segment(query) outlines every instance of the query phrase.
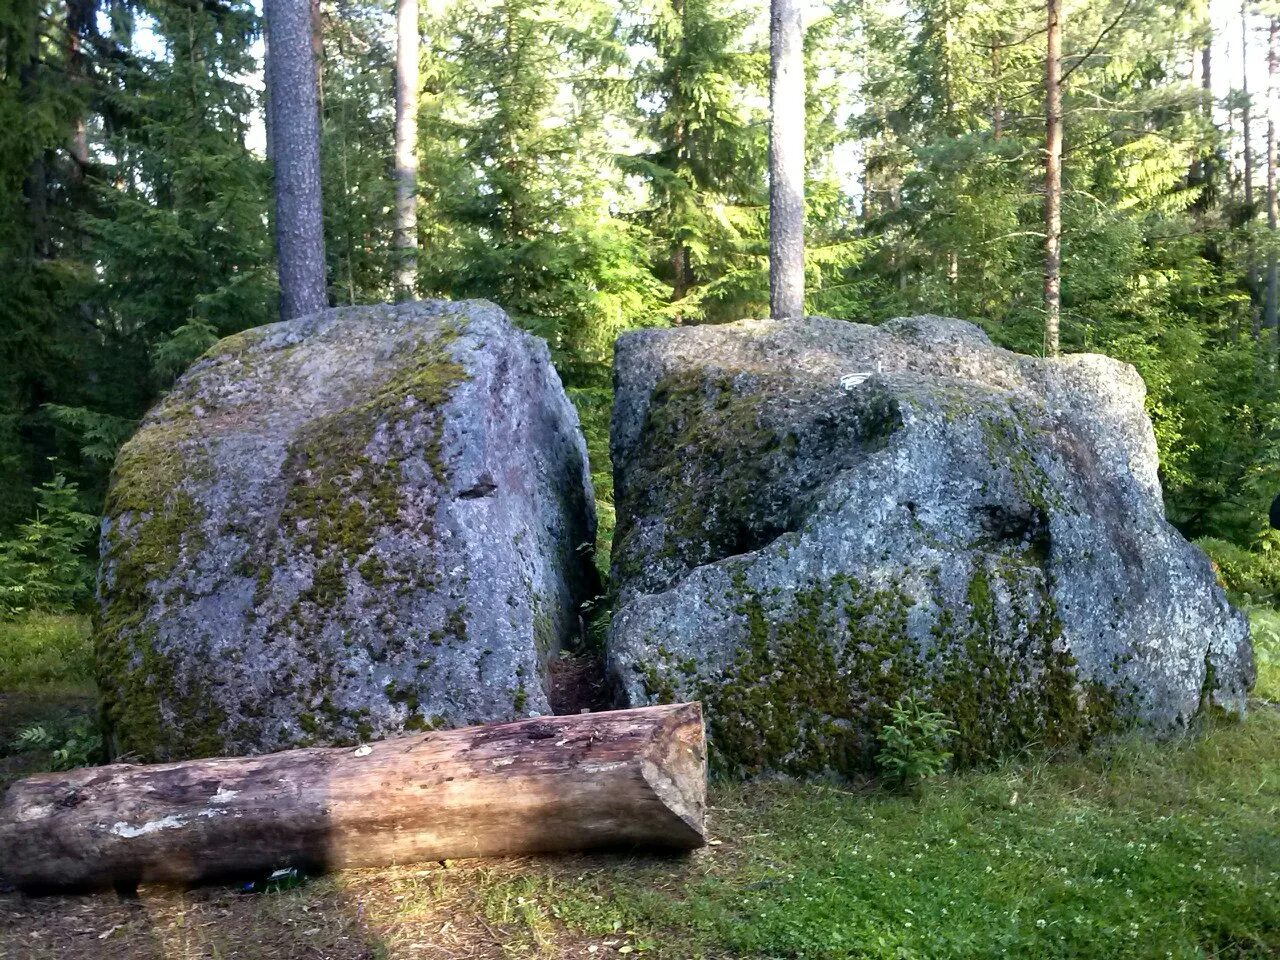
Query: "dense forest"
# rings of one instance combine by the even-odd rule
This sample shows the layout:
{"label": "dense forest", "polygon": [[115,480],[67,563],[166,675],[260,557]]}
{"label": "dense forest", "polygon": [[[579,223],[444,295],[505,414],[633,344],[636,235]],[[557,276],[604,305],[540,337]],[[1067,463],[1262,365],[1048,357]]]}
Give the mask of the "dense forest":
{"label": "dense forest", "polygon": [[[837,0],[805,16],[805,311],[868,322],[920,311],[979,321],[998,343],[1023,352],[1100,351],[1135,364],[1147,383],[1170,519],[1209,549],[1236,590],[1272,600],[1280,580],[1268,572],[1265,507],[1279,482],[1275,91],[1249,81],[1280,72],[1280,10],[1248,2],[1230,17],[1234,36],[1214,35],[1206,3],[1157,0],[1028,3],[1023,0]],[[768,25],[765,4],[731,0],[441,0],[416,11],[419,63],[398,72],[395,0],[312,0],[321,99],[321,173],[328,302],[338,305],[411,297],[491,298],[549,342],[598,455],[605,451],[613,338],[632,326],[714,323],[768,314]],[[8,0],[0,10],[0,255],[5,283],[0,322],[0,605],[70,602],[86,588],[77,550],[87,550],[114,454],[158,395],[215,340],[278,317],[261,9],[244,0]],[[395,151],[397,76],[416,101],[417,149]],[[1237,74],[1224,98],[1211,81],[1227,64]],[[596,464],[608,532],[608,467]],[[1056,247],[1059,215],[1061,262],[1048,277],[1046,247]],[[1060,196],[1052,177],[1055,128],[1060,139]]]}

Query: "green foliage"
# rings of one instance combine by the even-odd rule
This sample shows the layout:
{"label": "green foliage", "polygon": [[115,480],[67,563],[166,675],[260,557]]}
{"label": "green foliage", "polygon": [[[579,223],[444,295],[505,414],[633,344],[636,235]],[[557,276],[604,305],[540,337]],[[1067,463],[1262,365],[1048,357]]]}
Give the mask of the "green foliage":
{"label": "green foliage", "polygon": [[10,619],[0,619],[0,693],[18,691],[29,694],[50,690],[91,688],[94,674],[94,657],[87,619],[83,616],[32,612]]}
{"label": "green foliage", "polygon": [[[30,486],[59,472],[78,484],[95,512],[105,492],[108,468],[122,440],[161,390],[217,337],[270,320],[274,309],[274,282],[267,225],[267,163],[247,146],[259,100],[250,83],[258,21],[249,0],[212,4],[20,0],[12,18],[0,12],[0,181],[0,263],[6,277],[5,316],[0,319],[0,538],[33,509]],[[76,140],[84,145],[82,158],[65,148]]]}
{"label": "green foliage", "polygon": [[931,709],[914,697],[904,697],[889,708],[890,717],[879,733],[880,748],[877,757],[877,764],[886,782],[893,787],[910,791],[918,790],[923,782],[944,772],[952,756],[948,747],[954,734],[954,726],[941,712]]}
{"label": "green foliage", "polygon": [[1253,607],[1248,610],[1251,638],[1257,672],[1257,678],[1252,694],[1256,697],[1274,704],[1280,703],[1280,612],[1271,607]]}
{"label": "green foliage", "polygon": [[10,617],[25,610],[68,611],[82,606],[91,594],[94,568],[85,555],[97,529],[97,517],[83,511],[79,491],[60,474],[36,489],[38,506],[35,516],[19,526],[13,539],[0,542],[0,617]]}
{"label": "green foliage", "polygon": [[431,198],[423,218],[433,226],[424,241],[432,253],[423,265],[422,287],[453,296],[493,298],[533,331],[546,338],[561,361],[607,363],[614,336],[625,328],[658,320],[658,283],[644,270],[643,234],[616,213],[607,195],[620,178],[608,151],[602,117],[622,93],[621,71],[625,55],[615,13],[601,0],[550,3],[546,0],[505,0],[497,4],[464,2],[450,9],[448,19],[434,25],[423,127],[425,193]]}
{"label": "green foliage", "polygon": [[89,719],[79,719],[60,729],[50,729],[40,725],[28,727],[20,731],[12,746],[13,751],[20,753],[48,753],[48,770],[63,771],[105,763],[106,755],[104,741],[100,730],[95,722]]}
{"label": "green foliage", "polygon": [[702,0],[655,0],[636,5],[637,24],[630,37],[642,53],[634,86],[639,124],[652,143],[652,149],[623,158],[623,168],[643,179],[648,195],[632,216],[647,232],[651,270],[670,291],[665,315],[677,320],[735,319],[767,311],[767,282],[762,255],[766,238],[764,176],[766,145],[760,99],[768,77],[765,53],[744,38],[753,18],[750,11]]}
{"label": "green foliage", "polygon": [[586,442],[596,503],[597,530],[595,558],[603,582],[607,583],[616,518],[612,470],[609,447],[610,429],[613,396],[612,389],[597,387],[570,388],[568,392],[576,408]]}
{"label": "green foliage", "polygon": [[[265,106],[257,85],[260,21],[251,0],[205,3],[15,0],[0,10],[0,230],[0,539],[36,509],[31,489],[59,472],[79,487],[91,512],[102,502],[113,457],[151,402],[217,338],[275,318],[267,160],[257,145]],[[468,0],[426,18],[420,115],[419,295],[492,298],[549,341],[566,382],[574,389],[604,391],[615,335],[634,326],[733,320],[766,312],[766,56],[761,8],[699,0]],[[1169,517],[1185,532],[1266,556],[1265,505],[1280,486],[1280,375],[1274,338],[1259,331],[1263,293],[1258,269],[1276,243],[1262,224],[1260,195],[1246,204],[1231,140],[1245,97],[1233,90],[1214,116],[1187,68],[1207,36],[1206,7],[1163,0],[1082,0],[1069,14],[1063,224],[1063,337],[1067,349],[1106,352],[1134,364],[1146,380]],[[975,318],[1003,345],[1034,354],[1041,346],[1043,10],[1013,1],[908,0],[899,10],[857,0],[834,0],[807,28],[807,307],[819,313],[871,321],[918,310]],[[322,176],[330,296],[335,303],[378,302],[392,294],[392,0],[321,0]],[[1275,595],[1258,566],[1216,550],[1249,596]],[[1261,196],[1266,166],[1259,148],[1253,180]]]}
{"label": "green foliage", "polygon": [[1274,553],[1246,549],[1236,544],[1215,538],[1205,537],[1194,541],[1209,557],[1222,584],[1237,602],[1244,605],[1255,604],[1275,605],[1280,602],[1280,566]]}
{"label": "green foliage", "polygon": [[322,193],[331,301],[341,304],[372,303],[393,300],[394,253],[392,239],[393,184],[387,174],[391,162],[394,114],[394,31],[390,16],[394,5],[383,0],[328,0],[321,6],[324,59],[322,73]]}

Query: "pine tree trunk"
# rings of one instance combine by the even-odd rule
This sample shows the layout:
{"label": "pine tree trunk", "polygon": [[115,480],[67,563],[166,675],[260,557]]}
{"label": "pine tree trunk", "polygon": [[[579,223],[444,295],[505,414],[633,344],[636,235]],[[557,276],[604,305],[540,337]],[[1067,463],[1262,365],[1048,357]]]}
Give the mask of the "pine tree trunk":
{"label": "pine tree trunk", "polygon": [[771,0],[770,37],[769,234],[769,271],[771,316],[776,319],[792,320],[803,318],[804,276],[805,86],[801,11],[798,0]]}
{"label": "pine tree trunk", "polygon": [[[1198,52],[1199,66],[1198,82],[1203,94],[1200,103],[1200,111],[1209,126],[1213,121],[1213,107],[1211,74],[1212,64],[1212,24],[1208,27],[1210,34]],[[1188,172],[1188,185],[1203,185],[1206,178],[1205,155],[1206,149],[1213,149],[1206,145],[1196,144],[1193,148],[1193,156]],[[1205,209],[1206,199],[1203,192],[1194,205],[1198,213]]]}
{"label": "pine tree trunk", "polygon": [[1044,347],[1046,355],[1057,355],[1060,349],[1061,183],[1062,131],[1061,60],[1061,0],[1046,0],[1047,28],[1047,42],[1045,68],[1046,144],[1044,213],[1045,223],[1044,303],[1045,314]]}
{"label": "pine tree trunk", "polygon": [[1266,292],[1264,322],[1269,338],[1265,348],[1272,353],[1276,347],[1278,294],[1277,283],[1277,258],[1275,247],[1277,224],[1276,172],[1277,158],[1275,111],[1277,73],[1279,66],[1280,20],[1274,17],[1269,20],[1268,38],[1267,155],[1266,186],[1267,221],[1270,242],[1267,260]]}
{"label": "pine tree trunk", "polygon": [[1202,89],[1206,95],[1204,109],[1207,116],[1212,120],[1212,35],[1204,45],[1201,52],[1201,83]]}
{"label": "pine tree trunk", "polygon": [[310,4],[296,0],[264,0],[268,34],[266,76],[270,104],[270,127],[276,206],[276,237],[282,319],[288,319],[320,311],[327,306],[324,241],[321,201],[319,108],[316,60],[313,45],[313,22]]}
{"label": "pine tree trunk", "polygon": [[1004,108],[1001,88],[1002,72],[1002,65],[1001,60],[1002,52],[1001,37],[997,35],[992,41],[991,50],[991,61],[993,94],[992,115],[991,119],[993,140],[1000,141],[1003,133],[1004,117]]}
{"label": "pine tree trunk", "polygon": [[[81,42],[82,35],[88,30],[94,12],[93,5],[82,0],[68,0],[66,4],[67,66],[69,76],[78,96],[87,98],[87,87],[86,65]],[[85,105],[82,101],[77,103],[69,147],[69,152],[74,164],[71,173],[72,182],[78,185],[83,182],[89,162],[89,155]]]}
{"label": "pine tree trunk", "polygon": [[397,0],[396,9],[397,42],[396,55],[396,98],[394,162],[395,198],[395,244],[397,253],[396,282],[397,299],[413,299],[417,283],[417,245],[416,189],[418,172],[417,151],[417,122],[419,75],[419,17],[417,0]]}
{"label": "pine tree trunk", "polygon": [[1260,338],[1261,324],[1261,314],[1259,308],[1259,278],[1253,246],[1251,227],[1256,216],[1254,208],[1252,130],[1252,116],[1248,70],[1249,31],[1248,14],[1248,0],[1243,0],[1241,7],[1241,25],[1242,125],[1243,147],[1243,180],[1244,202],[1247,213],[1246,230],[1246,282],[1251,302],[1251,322],[1252,334],[1255,341]]}

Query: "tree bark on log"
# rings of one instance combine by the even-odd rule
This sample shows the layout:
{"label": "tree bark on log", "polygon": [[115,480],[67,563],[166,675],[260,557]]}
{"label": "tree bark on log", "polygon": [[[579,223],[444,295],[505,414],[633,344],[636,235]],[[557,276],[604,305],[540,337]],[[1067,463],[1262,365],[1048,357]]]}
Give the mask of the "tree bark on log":
{"label": "tree bark on log", "polygon": [[141,882],[192,882],[262,875],[285,866],[308,871],[456,858],[615,848],[693,849],[705,843],[705,744],[700,704],[693,703],[529,720],[395,738],[360,747],[302,749],[250,758],[221,758],[156,765],[121,764],[32,777],[12,785],[0,804],[0,876],[27,892],[136,887]]}

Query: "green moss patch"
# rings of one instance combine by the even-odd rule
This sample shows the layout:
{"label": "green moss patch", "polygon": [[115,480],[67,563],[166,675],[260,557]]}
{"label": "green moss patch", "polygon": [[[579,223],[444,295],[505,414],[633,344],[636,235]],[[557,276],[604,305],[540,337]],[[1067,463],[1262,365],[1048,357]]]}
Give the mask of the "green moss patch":
{"label": "green moss patch", "polygon": [[[641,678],[650,697],[665,702],[686,694],[704,701],[714,767],[721,772],[750,775],[774,769],[799,776],[831,771],[847,774],[871,771],[877,732],[889,718],[889,708],[906,694],[922,698],[946,714],[958,728],[953,750],[958,764],[969,765],[1005,756],[1034,744],[1051,748],[1083,746],[1123,725],[1120,697],[1104,686],[1080,679],[1072,656],[1061,648],[1059,623],[1039,570],[1003,556],[976,567],[969,582],[967,614],[957,617],[945,606],[932,604],[934,621],[930,642],[921,644],[908,637],[907,619],[914,602],[900,586],[872,586],[841,575],[780,600],[751,590],[741,578],[734,590],[743,633],[734,662],[720,673],[689,685],[687,668],[661,647]],[[1013,601],[997,604],[996,589]]]}
{"label": "green moss patch", "polygon": [[[346,596],[357,578],[379,595],[431,586],[429,575],[418,569],[397,569],[374,548],[384,529],[401,523],[402,464],[411,451],[422,455],[436,484],[446,483],[441,409],[466,373],[449,351],[459,333],[448,327],[390,362],[394,370],[384,381],[371,385],[367,398],[330,415],[312,419],[292,437],[280,478],[286,492],[274,540],[249,550],[233,574],[257,580],[255,607],[261,612],[271,596],[274,570],[287,565],[309,571],[311,581],[286,611],[272,613],[265,628],[267,643],[286,635],[294,642],[310,642],[333,618],[342,618]],[[117,750],[148,758],[207,755],[225,750],[230,719],[203,685],[187,680],[197,674],[173,661],[151,617],[158,604],[184,601],[189,560],[204,548],[206,517],[194,490],[212,482],[210,454],[184,404],[170,400],[161,411],[162,418],[148,425],[121,450],[106,508],[112,524],[105,548],[109,584],[96,623],[98,672],[104,696],[104,715]],[[339,653],[315,643],[313,662],[319,687],[302,694],[321,706],[308,713],[304,732],[311,735],[368,728],[366,719],[341,713],[327,694],[346,678]],[[258,342],[249,336],[240,344],[220,344],[216,356],[237,356]],[[234,723],[247,738],[255,740],[251,704]],[[429,511],[417,535],[431,537]],[[232,522],[225,534],[245,535]]]}
{"label": "green moss patch", "polygon": [[[827,479],[830,472],[883,445],[902,422],[895,403],[889,397],[873,393],[866,397],[813,395],[813,386],[756,373],[717,374],[688,369],[663,376],[653,389],[637,448],[637,458],[620,493],[615,541],[614,585],[640,580],[650,592],[668,586],[684,570],[761,547],[801,524],[806,496]],[[662,543],[656,555],[636,541],[638,517],[658,521],[662,527]]]}

